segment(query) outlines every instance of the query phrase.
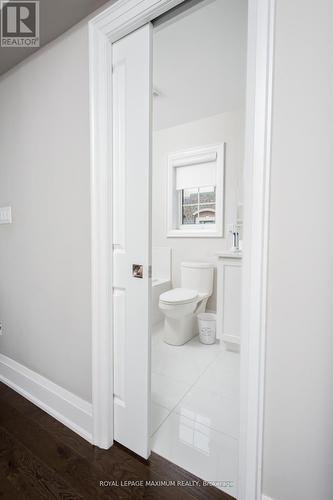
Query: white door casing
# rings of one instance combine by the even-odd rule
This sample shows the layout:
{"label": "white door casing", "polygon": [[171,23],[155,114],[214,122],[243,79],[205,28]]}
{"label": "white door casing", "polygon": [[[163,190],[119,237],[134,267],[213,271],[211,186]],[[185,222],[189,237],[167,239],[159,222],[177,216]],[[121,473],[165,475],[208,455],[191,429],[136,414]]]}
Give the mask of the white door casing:
{"label": "white door casing", "polygon": [[[244,183],[245,198],[244,209],[246,216],[244,223],[246,246],[243,253],[243,294],[241,370],[241,423],[239,479],[239,500],[261,500],[261,482],[264,388],[265,333],[269,188],[272,83],[274,42],[274,0],[249,0],[248,35],[247,105],[246,141]],[[102,448],[108,448],[112,445],[114,436],[113,407],[113,326],[112,277],[114,272],[112,254],[113,217],[112,210],[112,126],[112,44],[185,0],[118,0],[99,14],[89,22],[90,109],[91,145],[91,176],[92,330],[92,379],[93,443]]]}
{"label": "white door casing", "polygon": [[113,281],[114,380],[114,439],[144,458],[148,458],[150,451],[150,349],[151,249],[151,112],[152,86],[151,58],[152,40],[152,25],[149,23],[113,44],[112,49],[113,69],[112,74],[113,86]]}

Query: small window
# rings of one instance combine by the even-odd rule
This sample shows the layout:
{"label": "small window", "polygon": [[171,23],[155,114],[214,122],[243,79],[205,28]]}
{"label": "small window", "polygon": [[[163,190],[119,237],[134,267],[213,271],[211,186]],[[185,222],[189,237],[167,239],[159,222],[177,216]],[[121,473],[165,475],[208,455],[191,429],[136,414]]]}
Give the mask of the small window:
{"label": "small window", "polygon": [[216,220],[215,216],[216,210],[216,186],[211,186],[207,187],[203,187],[188,189],[183,189],[181,192],[181,225],[211,224],[215,224]]}
{"label": "small window", "polygon": [[223,235],[223,160],[224,144],[169,155],[169,172],[168,197],[169,201],[168,218],[168,237],[210,237]]}

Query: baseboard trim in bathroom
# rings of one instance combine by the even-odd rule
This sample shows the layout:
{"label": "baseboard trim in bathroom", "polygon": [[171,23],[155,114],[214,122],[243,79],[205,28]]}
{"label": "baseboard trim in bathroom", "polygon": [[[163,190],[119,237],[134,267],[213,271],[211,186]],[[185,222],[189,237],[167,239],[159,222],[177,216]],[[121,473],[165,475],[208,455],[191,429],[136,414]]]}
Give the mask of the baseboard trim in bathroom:
{"label": "baseboard trim in bathroom", "polygon": [[4,355],[0,353],[0,381],[2,382],[27,399],[91,443],[92,443],[92,427],[93,423],[92,414],[92,406],[91,404],[26,367]]}

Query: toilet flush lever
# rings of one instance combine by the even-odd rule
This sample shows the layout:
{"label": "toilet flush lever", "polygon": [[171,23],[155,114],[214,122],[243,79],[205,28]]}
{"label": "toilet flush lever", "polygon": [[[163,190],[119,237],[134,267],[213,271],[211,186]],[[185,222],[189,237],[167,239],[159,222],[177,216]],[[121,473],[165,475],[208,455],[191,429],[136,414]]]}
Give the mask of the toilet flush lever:
{"label": "toilet flush lever", "polygon": [[135,278],[143,278],[143,265],[136,264],[132,264],[132,276]]}

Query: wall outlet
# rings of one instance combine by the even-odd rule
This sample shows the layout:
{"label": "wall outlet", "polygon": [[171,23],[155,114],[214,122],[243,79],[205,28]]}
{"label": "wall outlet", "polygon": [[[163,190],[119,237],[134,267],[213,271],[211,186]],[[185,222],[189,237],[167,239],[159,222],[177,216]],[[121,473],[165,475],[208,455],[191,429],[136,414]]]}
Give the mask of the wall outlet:
{"label": "wall outlet", "polygon": [[12,220],[11,207],[9,206],[5,207],[0,207],[0,224],[11,224],[12,222]]}

